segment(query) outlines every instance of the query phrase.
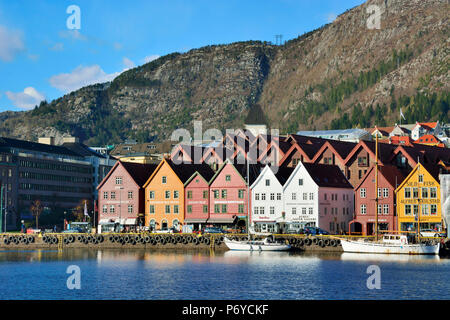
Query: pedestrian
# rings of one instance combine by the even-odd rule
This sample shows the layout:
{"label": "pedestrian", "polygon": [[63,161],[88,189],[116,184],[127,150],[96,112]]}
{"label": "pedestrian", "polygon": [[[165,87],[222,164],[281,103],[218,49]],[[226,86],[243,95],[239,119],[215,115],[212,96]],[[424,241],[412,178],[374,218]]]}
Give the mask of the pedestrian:
{"label": "pedestrian", "polygon": [[22,220],[21,223],[21,233],[26,233],[26,228],[24,224],[24,220]]}

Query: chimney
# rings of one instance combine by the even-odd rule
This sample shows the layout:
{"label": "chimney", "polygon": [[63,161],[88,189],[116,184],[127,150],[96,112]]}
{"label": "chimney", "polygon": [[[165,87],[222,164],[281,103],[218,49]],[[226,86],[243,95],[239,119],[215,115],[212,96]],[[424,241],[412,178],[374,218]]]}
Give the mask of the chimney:
{"label": "chimney", "polygon": [[53,145],[55,145],[55,138],[53,137],[39,137],[38,142],[42,144]]}

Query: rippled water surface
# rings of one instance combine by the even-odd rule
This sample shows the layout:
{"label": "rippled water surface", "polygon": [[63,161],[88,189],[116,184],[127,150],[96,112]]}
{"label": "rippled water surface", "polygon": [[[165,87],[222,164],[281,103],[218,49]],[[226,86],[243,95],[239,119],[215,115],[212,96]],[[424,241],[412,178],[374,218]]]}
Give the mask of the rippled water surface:
{"label": "rippled water surface", "polygon": [[[272,253],[229,252],[222,253],[173,251],[169,252],[137,250],[102,250],[68,249],[61,252],[41,250],[25,251],[0,251],[0,299],[200,299],[288,299],[292,300],[303,299],[450,299],[450,259],[426,256],[401,256],[342,254]],[[77,265],[81,271],[81,290],[68,290],[67,285],[67,267]],[[367,268],[371,265],[379,266],[381,274],[381,289],[368,290],[367,285]]]}

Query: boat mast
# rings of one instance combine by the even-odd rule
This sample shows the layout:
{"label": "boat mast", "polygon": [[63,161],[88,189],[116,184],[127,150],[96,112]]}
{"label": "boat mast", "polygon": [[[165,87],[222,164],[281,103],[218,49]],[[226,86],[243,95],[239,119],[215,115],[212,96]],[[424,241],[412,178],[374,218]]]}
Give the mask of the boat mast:
{"label": "boat mast", "polygon": [[420,195],[420,190],[419,186],[420,180],[419,182],[420,170],[420,162],[418,158],[418,170],[417,174],[418,180],[417,188],[418,192],[418,204],[417,221],[417,238],[419,245],[420,243],[420,205],[420,200],[421,202]]}
{"label": "boat mast", "polygon": [[250,212],[250,190],[249,185],[250,187],[249,174],[249,162],[248,158],[246,158],[247,170],[247,229],[248,239],[251,240],[250,237],[250,230],[249,232],[250,224],[249,226],[250,220],[249,221]]}
{"label": "boat mast", "polygon": [[376,150],[375,169],[375,241],[379,240],[378,239],[378,134],[376,134]]}

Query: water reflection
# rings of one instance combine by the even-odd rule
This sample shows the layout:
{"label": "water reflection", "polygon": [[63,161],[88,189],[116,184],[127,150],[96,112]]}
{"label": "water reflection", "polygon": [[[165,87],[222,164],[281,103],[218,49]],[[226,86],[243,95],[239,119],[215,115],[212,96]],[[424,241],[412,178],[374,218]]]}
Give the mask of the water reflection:
{"label": "water reflection", "polygon": [[436,262],[440,261],[440,257],[437,255],[416,255],[394,254],[368,254],[352,253],[346,252],[341,254],[341,260],[369,262],[369,261],[384,262],[412,262],[416,263],[427,262]]}

